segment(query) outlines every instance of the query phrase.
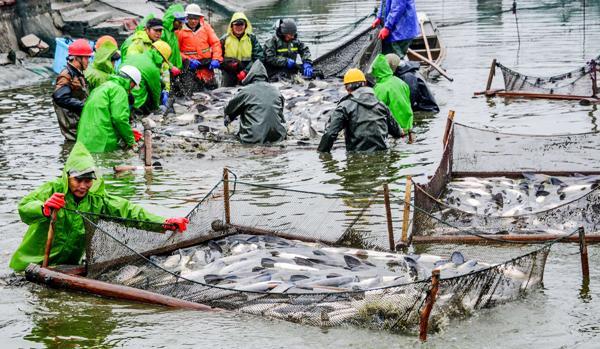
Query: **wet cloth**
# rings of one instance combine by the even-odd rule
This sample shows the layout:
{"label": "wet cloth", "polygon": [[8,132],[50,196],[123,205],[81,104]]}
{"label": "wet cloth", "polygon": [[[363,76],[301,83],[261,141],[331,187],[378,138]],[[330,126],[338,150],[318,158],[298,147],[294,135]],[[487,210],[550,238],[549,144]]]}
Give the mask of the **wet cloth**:
{"label": "wet cloth", "polygon": [[[254,34],[251,23],[243,13],[237,12],[231,18],[227,32],[221,39],[221,44],[223,52],[224,60],[222,65],[224,85],[230,87],[238,84],[237,75],[242,70],[248,73],[253,63],[257,60],[264,60],[264,52],[258,40]],[[244,34],[241,38],[237,38],[232,31],[232,23],[243,18],[246,22],[246,30]]]}
{"label": "wet cloth", "polygon": [[403,66],[399,66],[394,73],[394,75],[400,78],[409,85],[411,101],[413,111],[422,110],[420,111],[439,112],[439,107],[434,96],[428,87],[426,82],[419,72],[420,64],[417,62],[407,62]]}
{"label": "wet cloth", "polygon": [[402,134],[389,109],[377,99],[372,88],[368,87],[362,87],[345,96],[339,103],[337,107],[331,114],[327,127],[318,147],[318,152],[329,152],[338,136],[339,132],[344,130],[346,147],[346,151],[363,151],[368,152],[387,149],[387,144],[386,139],[388,134],[395,138],[399,138]]}
{"label": "wet cloth", "polygon": [[390,110],[394,118],[406,133],[413,128],[413,113],[411,105],[409,86],[402,80],[394,75],[384,55],[378,54],[372,64],[372,70],[371,74],[375,77],[376,83],[374,88],[375,94],[379,100],[385,104]]}
{"label": "wet cloth", "polygon": [[404,40],[410,40],[416,37],[420,34],[418,19],[414,0],[381,0],[377,17],[380,18],[383,25],[390,30],[390,35],[383,41],[392,42],[396,42]]}
{"label": "wet cloth", "polygon": [[111,59],[114,54],[118,51],[118,47],[111,41],[107,40],[96,50],[93,61],[84,72],[85,78],[87,82],[89,92],[108,80],[109,76],[114,73],[114,67]]}
{"label": "wet cloth", "polygon": [[83,256],[86,241],[83,218],[77,214],[67,209],[158,223],[163,223],[166,218],[149,213],[139,206],[131,203],[126,200],[109,194],[105,191],[103,179],[96,180],[86,196],[78,202],[68,188],[68,171],[73,170],[83,170],[95,167],[94,162],[90,154],[82,144],[76,143],[67,160],[61,178],[45,183],[23,198],[18,205],[18,209],[21,220],[30,226],[27,231],[20,245],[11,258],[10,267],[16,271],[22,271],[31,263],[40,264],[43,260],[50,218],[43,215],[42,208],[45,201],[55,193],[65,193],[66,207],[57,212],[54,228],[55,234],[49,260],[49,265],[66,264],[78,264]]}
{"label": "wet cloth", "polygon": [[148,113],[159,108],[160,98],[160,94],[162,90],[161,82],[162,76],[159,68],[162,64],[162,57],[155,51],[149,51],[142,54],[131,54],[127,56],[122,64],[125,65],[132,65],[141,71],[142,79],[138,89],[131,90],[134,98],[134,108],[144,110]]}
{"label": "wet cloth", "polygon": [[265,43],[264,47],[265,55],[265,64],[270,78],[280,73],[295,73],[299,71],[297,69],[287,69],[287,60],[290,59],[297,61],[297,57],[299,56],[302,62],[312,64],[311,54],[307,45],[301,41],[296,36],[289,42],[285,42],[281,33],[280,34],[278,28],[275,35]]}
{"label": "wet cloth", "polygon": [[61,131],[66,140],[71,141],[76,141],[77,125],[86,99],[88,95],[87,85],[83,73],[78,69],[68,62],[66,68],[62,70],[56,79],[55,88],[53,95],[53,104]]}
{"label": "wet cloth", "polygon": [[224,113],[232,120],[240,116],[240,123],[239,138],[242,143],[258,144],[273,143],[284,140],[286,136],[285,120],[283,115],[284,99],[278,88],[272,85],[267,82],[268,77],[267,72],[264,66],[260,61],[256,61],[252,66],[247,76],[243,81],[244,86],[235,97],[230,100],[225,108]]}
{"label": "wet cloth", "polygon": [[135,143],[132,129],[129,123],[130,113],[128,99],[128,92],[130,88],[130,80],[113,74],[108,81],[93,91],[88,100],[82,114],[79,124],[77,141],[85,145],[90,152],[97,153],[113,151],[123,147],[131,147]]}
{"label": "wet cloth", "polygon": [[[183,61],[193,59],[204,61],[217,60],[222,63],[223,59],[220,41],[213,29],[208,23],[204,21],[204,17],[201,17],[199,27],[193,29],[185,25],[180,30],[176,31],[181,54]],[[208,68],[207,63],[202,67],[197,69],[195,74],[198,79],[204,82],[209,82],[214,80],[214,72]],[[184,71],[189,66],[184,64]]]}
{"label": "wet cloth", "polygon": [[169,6],[165,13],[163,17],[163,29],[161,39],[170,45],[172,52],[169,60],[172,65],[182,70],[182,59],[181,55],[178,41],[174,29],[175,13],[184,13],[184,7],[180,4],[174,4]]}

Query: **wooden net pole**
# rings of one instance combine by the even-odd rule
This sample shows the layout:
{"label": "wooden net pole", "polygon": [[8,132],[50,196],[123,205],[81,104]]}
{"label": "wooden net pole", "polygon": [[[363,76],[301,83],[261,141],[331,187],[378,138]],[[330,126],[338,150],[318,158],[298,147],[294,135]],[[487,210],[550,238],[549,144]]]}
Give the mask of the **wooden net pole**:
{"label": "wooden net pole", "polygon": [[427,334],[429,319],[432,310],[435,302],[439,286],[439,279],[440,273],[439,269],[432,270],[431,287],[427,296],[425,306],[421,312],[420,317],[420,326],[419,337],[422,342],[427,341]]}
{"label": "wooden net pole", "polygon": [[48,230],[47,239],[45,249],[44,257],[42,263],[42,267],[46,268],[48,266],[49,262],[50,254],[53,242],[54,236],[54,224],[56,220],[57,212],[57,210],[52,210],[51,217]]}
{"label": "wooden net pole", "polygon": [[410,207],[412,188],[412,177],[407,175],[406,181],[405,192],[403,212],[403,217],[402,232],[401,241],[406,244],[408,241],[408,233],[409,223],[410,211]]}
{"label": "wooden net pole", "polygon": [[449,110],[443,138],[443,147],[444,145],[444,148],[447,143],[449,135],[453,122],[454,117],[455,115],[455,111],[453,110]]}
{"label": "wooden net pole", "polygon": [[384,199],[386,215],[387,225],[388,237],[390,250],[393,251],[395,250],[394,234],[393,230],[391,210],[389,194],[389,188],[387,183],[386,182],[383,186]]}
{"label": "wooden net pole", "polygon": [[151,129],[145,127],[144,132],[144,158],[145,166],[148,167],[152,166],[152,134]]}
{"label": "wooden net pole", "polygon": [[224,202],[225,220],[226,224],[231,224],[230,215],[229,186],[229,178],[228,174],[229,172],[227,168],[223,168],[223,179],[224,187],[223,185],[224,198]]}
{"label": "wooden net pole", "polygon": [[583,280],[584,284],[589,282],[589,268],[588,255],[586,239],[585,234],[583,227],[579,227],[579,244],[581,260],[582,272]]}
{"label": "wooden net pole", "polygon": [[489,73],[488,78],[486,85],[485,91],[489,91],[491,88],[492,82],[495,75],[496,60],[494,57],[491,64]]}

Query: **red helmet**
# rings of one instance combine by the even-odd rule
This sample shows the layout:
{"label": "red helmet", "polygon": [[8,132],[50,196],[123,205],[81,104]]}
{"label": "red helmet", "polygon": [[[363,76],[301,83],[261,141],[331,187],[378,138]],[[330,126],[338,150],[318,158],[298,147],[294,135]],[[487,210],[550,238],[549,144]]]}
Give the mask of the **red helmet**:
{"label": "red helmet", "polygon": [[93,56],[93,52],[92,49],[87,40],[83,39],[78,39],[69,45],[68,50],[68,55],[71,56],[82,56],[89,57]]}

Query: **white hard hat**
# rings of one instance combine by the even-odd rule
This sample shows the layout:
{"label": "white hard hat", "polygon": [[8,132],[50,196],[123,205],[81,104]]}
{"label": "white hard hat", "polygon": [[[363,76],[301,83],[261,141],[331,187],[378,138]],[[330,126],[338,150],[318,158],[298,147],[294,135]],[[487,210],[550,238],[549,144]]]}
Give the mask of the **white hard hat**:
{"label": "white hard hat", "polygon": [[119,71],[121,74],[125,74],[127,76],[134,82],[136,86],[140,86],[139,85],[141,82],[142,77],[140,71],[136,67],[129,65],[125,65],[120,68]]}
{"label": "white hard hat", "polygon": [[186,6],[185,11],[186,16],[189,15],[204,16],[199,5],[195,4],[188,4],[190,5]]}

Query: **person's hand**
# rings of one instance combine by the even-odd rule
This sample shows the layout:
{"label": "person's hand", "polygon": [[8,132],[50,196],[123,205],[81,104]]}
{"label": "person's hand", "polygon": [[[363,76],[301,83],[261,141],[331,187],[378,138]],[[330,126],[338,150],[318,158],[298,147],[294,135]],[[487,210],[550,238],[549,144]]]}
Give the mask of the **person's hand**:
{"label": "person's hand", "polygon": [[381,18],[376,18],[374,22],[371,24],[371,28],[375,28],[379,25],[381,24]]}
{"label": "person's hand", "polygon": [[199,60],[195,59],[190,59],[189,62],[189,68],[192,72],[193,71],[197,70],[200,66],[201,64]]}
{"label": "person's hand", "polygon": [[166,219],[163,225],[163,228],[168,230],[172,230],[176,231],[181,232],[185,231],[187,229],[187,225],[189,222],[188,218],[182,217],[173,217],[175,218],[170,218]]}
{"label": "person's hand", "polygon": [[218,60],[214,59],[212,59],[209,66],[209,69],[212,70],[216,69],[220,67],[220,62]]}
{"label": "person's hand", "polygon": [[247,73],[246,72],[242,70],[243,71],[241,71],[237,74],[237,78],[239,82],[242,82],[245,78],[247,75]]}
{"label": "person's hand", "polygon": [[286,65],[287,69],[291,69],[295,68],[296,64],[295,60],[291,59],[292,58],[287,58],[287,60]]}
{"label": "person's hand", "polygon": [[173,77],[176,77],[180,75],[181,74],[181,70],[178,68],[174,66],[172,67],[171,67],[170,71]]}
{"label": "person's hand", "polygon": [[166,106],[168,102],[169,96],[169,92],[167,91],[162,91],[160,97],[161,105],[165,105]]}
{"label": "person's hand", "polygon": [[141,139],[142,139],[143,136],[141,132],[135,129],[132,129],[132,130],[134,137],[135,142],[137,142]]}
{"label": "person's hand", "polygon": [[224,118],[224,126],[227,127],[231,122],[231,121],[228,115],[225,115]]}
{"label": "person's hand", "polygon": [[311,64],[309,63],[304,63],[303,66],[303,74],[305,77],[312,78],[313,76],[313,69]]}
{"label": "person's hand", "polygon": [[59,210],[65,206],[65,202],[64,198],[65,194],[61,193],[55,193],[48,199],[47,199],[43,206],[42,211],[43,215],[47,217],[50,217],[52,209],[53,210]]}
{"label": "person's hand", "polygon": [[384,40],[388,37],[390,33],[388,28],[385,27],[379,32],[378,37],[380,40]]}

